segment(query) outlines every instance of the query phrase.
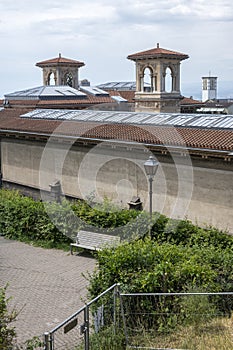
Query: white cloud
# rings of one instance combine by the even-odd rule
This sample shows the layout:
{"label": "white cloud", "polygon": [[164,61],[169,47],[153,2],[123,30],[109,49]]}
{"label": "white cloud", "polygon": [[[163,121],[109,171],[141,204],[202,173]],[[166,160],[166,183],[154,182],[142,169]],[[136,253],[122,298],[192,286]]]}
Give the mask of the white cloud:
{"label": "white cloud", "polygon": [[5,92],[40,84],[41,80],[37,80],[41,73],[34,66],[37,61],[54,57],[60,52],[65,56],[86,62],[86,66],[79,72],[81,76],[87,75],[92,82],[101,82],[111,80],[129,80],[134,79],[134,64],[126,59],[127,55],[134,52],[154,47],[158,41],[162,47],[179,51],[189,54],[190,59],[182,63],[182,78],[185,83],[191,81],[200,81],[202,74],[212,70],[224,79],[233,79],[232,65],[233,57],[233,51],[230,44],[230,40],[233,27],[233,6],[231,0],[213,0],[209,3],[205,0],[169,0],[165,1],[143,0],[84,0],[41,0],[36,2],[29,0],[0,0],[0,32],[1,56],[0,79],[1,77],[0,98]]}
{"label": "white cloud", "polygon": [[210,2],[203,0],[192,0],[188,1],[184,0],[175,0],[170,10],[171,14],[180,15],[199,18],[209,20],[220,20],[224,21],[233,18],[233,10],[232,3],[227,0],[213,0]]}

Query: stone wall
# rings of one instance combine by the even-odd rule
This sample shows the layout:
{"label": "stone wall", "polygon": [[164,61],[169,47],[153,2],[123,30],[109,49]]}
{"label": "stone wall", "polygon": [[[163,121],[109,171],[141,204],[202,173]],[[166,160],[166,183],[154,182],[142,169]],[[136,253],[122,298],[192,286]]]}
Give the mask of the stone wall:
{"label": "stone wall", "polygon": [[[144,146],[111,143],[105,142],[95,146],[57,143],[50,143],[46,145],[42,142],[37,141],[5,139],[1,143],[2,171],[4,184],[15,184],[24,188],[41,189],[41,197],[50,190],[50,184],[55,180],[61,180],[62,192],[69,197],[82,198],[94,197],[99,200],[106,197],[123,207],[128,207],[127,203],[131,200],[133,196],[138,196],[142,200],[144,209],[148,209],[148,180],[145,174],[143,165],[151,153]],[[189,218],[195,223],[203,225],[212,225],[233,233],[233,221],[232,217],[233,199],[232,173],[233,164],[220,159],[216,160],[210,159],[192,158],[175,153],[166,155],[153,153],[161,163],[153,183],[153,211],[158,211],[174,218]]]}

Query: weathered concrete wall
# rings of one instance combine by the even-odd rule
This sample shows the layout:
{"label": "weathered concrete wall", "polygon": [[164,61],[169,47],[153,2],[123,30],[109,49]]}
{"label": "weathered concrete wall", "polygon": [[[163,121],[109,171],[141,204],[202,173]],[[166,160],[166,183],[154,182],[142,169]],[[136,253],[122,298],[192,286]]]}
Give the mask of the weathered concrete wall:
{"label": "weathered concrete wall", "polygon": [[[56,179],[61,181],[63,194],[81,198],[86,198],[93,195],[100,200],[106,196],[123,207],[128,207],[127,203],[135,196],[140,196],[145,209],[149,208],[148,197],[148,180],[144,172],[143,164],[148,159],[150,152],[140,145],[129,147],[130,146],[105,143],[94,147],[77,145],[73,146],[59,143],[45,146],[42,142],[13,140],[2,140],[1,150],[2,154],[2,166],[3,180],[50,191],[49,185]],[[160,166],[153,183],[153,209],[171,217],[182,218],[187,217],[195,223],[212,225],[222,229],[226,229],[233,234],[233,221],[232,217],[233,201],[233,185],[232,181],[233,163],[221,160],[201,159],[192,159],[173,154],[156,156],[160,162]]]}

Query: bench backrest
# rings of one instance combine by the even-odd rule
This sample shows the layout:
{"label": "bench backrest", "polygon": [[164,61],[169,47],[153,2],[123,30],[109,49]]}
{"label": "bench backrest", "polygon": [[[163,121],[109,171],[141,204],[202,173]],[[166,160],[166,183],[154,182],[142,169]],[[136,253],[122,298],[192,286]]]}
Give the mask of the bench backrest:
{"label": "bench backrest", "polygon": [[102,248],[105,246],[112,246],[116,245],[120,243],[120,238],[119,236],[115,236],[94,232],[80,230],[77,235],[76,244],[82,246],[87,246],[95,248]]}

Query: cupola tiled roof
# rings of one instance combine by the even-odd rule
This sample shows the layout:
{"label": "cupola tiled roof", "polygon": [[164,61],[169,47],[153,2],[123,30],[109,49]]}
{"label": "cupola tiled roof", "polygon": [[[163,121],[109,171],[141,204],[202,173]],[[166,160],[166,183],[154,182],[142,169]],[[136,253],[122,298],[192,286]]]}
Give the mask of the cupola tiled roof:
{"label": "cupola tiled roof", "polygon": [[60,53],[59,52],[59,56],[55,58],[50,59],[36,63],[36,66],[43,68],[43,67],[48,66],[54,66],[61,65],[59,66],[66,65],[71,65],[77,67],[81,67],[85,65],[84,62],[79,61],[67,58],[62,57]]}
{"label": "cupola tiled roof", "polygon": [[157,47],[144,51],[143,51],[133,54],[128,55],[127,58],[131,60],[135,60],[151,58],[168,58],[172,59],[173,58],[177,59],[182,60],[189,58],[190,57],[186,54],[170,50],[164,49],[159,47],[159,44],[157,44]]}

